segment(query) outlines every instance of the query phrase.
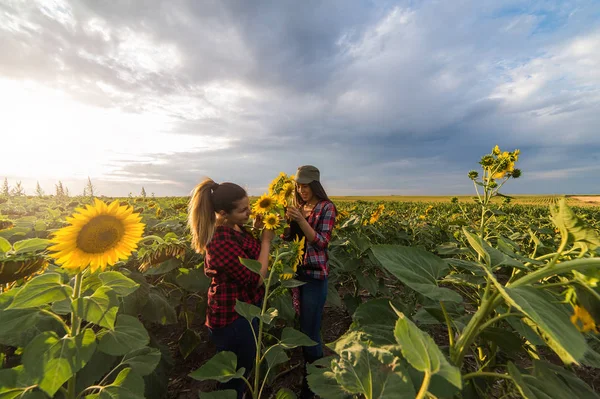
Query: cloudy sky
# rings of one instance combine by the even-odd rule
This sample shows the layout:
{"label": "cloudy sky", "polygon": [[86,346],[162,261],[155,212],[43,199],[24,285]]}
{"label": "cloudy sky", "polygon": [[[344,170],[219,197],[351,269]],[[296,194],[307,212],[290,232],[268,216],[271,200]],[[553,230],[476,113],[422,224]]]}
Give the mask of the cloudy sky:
{"label": "cloudy sky", "polygon": [[437,1],[333,0],[318,1],[128,0],[0,0],[0,177],[22,182],[31,194],[37,180],[48,193],[59,179],[78,194],[89,175],[102,195],[138,194],[142,186],[158,195],[185,195],[205,176],[239,183],[258,195],[279,171],[293,173],[300,164],[314,164],[321,169],[323,182],[330,194],[471,194],[472,186],[466,175],[495,144],[506,150],[521,149],[522,178],[507,185],[507,193],[599,193],[600,185],[600,3],[596,0],[441,0]]}

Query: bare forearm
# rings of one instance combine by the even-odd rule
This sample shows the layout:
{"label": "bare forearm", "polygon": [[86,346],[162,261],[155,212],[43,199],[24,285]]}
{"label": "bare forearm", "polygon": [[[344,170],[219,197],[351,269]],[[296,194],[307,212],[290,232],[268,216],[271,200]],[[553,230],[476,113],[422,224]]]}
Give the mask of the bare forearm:
{"label": "bare forearm", "polygon": [[258,260],[261,264],[261,268],[260,273],[261,277],[259,281],[259,287],[263,283],[263,279],[267,277],[269,262],[269,254],[271,245],[270,241],[265,240],[261,242],[261,248]]}
{"label": "bare forearm", "polygon": [[301,219],[298,223],[306,238],[307,242],[312,242],[314,241],[316,237],[316,233],[315,231],[310,225],[306,219]]}

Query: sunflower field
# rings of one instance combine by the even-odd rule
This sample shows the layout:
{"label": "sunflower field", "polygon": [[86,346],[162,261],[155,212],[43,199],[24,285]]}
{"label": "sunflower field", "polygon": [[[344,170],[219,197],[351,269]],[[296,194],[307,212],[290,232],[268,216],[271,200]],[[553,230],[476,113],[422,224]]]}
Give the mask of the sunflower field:
{"label": "sunflower field", "polygon": [[[334,234],[329,247],[329,289],[322,330],[327,356],[308,367],[308,382],[313,391],[321,398],[599,398],[600,362],[600,208],[558,198],[523,204],[502,195],[502,189],[520,175],[518,150],[507,152],[495,147],[479,160],[479,168],[464,175],[473,182],[473,195],[468,201],[454,197],[443,201],[335,201],[338,212]],[[232,391],[214,392],[216,383],[243,376],[233,353],[216,353],[203,326],[209,282],[203,271],[203,256],[192,251],[186,226],[188,198],[113,198],[50,196],[0,196],[0,398],[234,398]],[[235,308],[243,318],[260,320],[255,342],[259,349],[253,373],[247,382],[252,398],[295,398],[300,388],[302,365],[301,346],[311,346],[312,341],[299,332],[292,300],[294,289],[302,283],[294,279],[304,242],[275,239],[263,308],[241,303]],[[284,208],[293,202],[293,177],[282,172],[271,182],[268,192],[253,200],[253,215],[262,215],[266,227],[282,234],[286,225]],[[242,258],[243,265],[256,272],[256,262]]]}

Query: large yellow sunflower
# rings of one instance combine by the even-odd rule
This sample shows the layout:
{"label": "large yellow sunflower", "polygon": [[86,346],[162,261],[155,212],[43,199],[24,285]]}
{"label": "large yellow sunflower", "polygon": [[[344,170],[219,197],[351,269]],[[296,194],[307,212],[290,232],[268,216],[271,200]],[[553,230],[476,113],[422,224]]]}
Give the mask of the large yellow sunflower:
{"label": "large yellow sunflower", "polygon": [[120,260],[126,259],[136,249],[144,230],[144,224],[140,222],[141,216],[132,212],[133,208],[129,206],[120,206],[119,202],[115,201],[108,205],[96,198],[94,206],[88,205],[84,208],[78,208],[72,217],[66,218],[70,225],[57,231],[51,240],[54,245],[47,249],[55,252],[49,256],[56,258],[56,263],[65,268],[81,270],[89,265],[92,272],[104,269]]}
{"label": "large yellow sunflower", "polygon": [[287,200],[291,199],[294,193],[295,188],[293,183],[289,182],[284,184],[279,195],[282,200]]}
{"label": "large yellow sunflower", "polygon": [[258,199],[254,205],[254,209],[253,209],[256,214],[265,214],[275,205],[276,201],[276,200],[273,196],[266,194],[264,194]]}
{"label": "large yellow sunflower", "polygon": [[269,230],[274,230],[278,228],[280,224],[280,219],[278,215],[273,213],[268,213],[270,214],[265,215],[263,221],[265,228]]}

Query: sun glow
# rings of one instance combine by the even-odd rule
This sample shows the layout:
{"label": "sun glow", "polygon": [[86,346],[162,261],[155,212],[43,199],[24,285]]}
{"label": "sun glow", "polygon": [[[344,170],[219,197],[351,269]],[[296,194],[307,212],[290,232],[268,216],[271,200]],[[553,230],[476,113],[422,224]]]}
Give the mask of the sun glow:
{"label": "sun glow", "polygon": [[80,103],[62,91],[41,86],[31,82],[18,82],[0,78],[0,107],[2,114],[0,121],[1,142],[0,171],[2,176],[12,176],[16,178],[44,180],[73,179],[84,179],[88,176],[103,178],[120,168],[124,161],[152,161],[152,155],[221,147],[227,142],[199,136],[170,134],[177,120],[171,116],[157,112],[133,114],[114,108],[105,108]]}

